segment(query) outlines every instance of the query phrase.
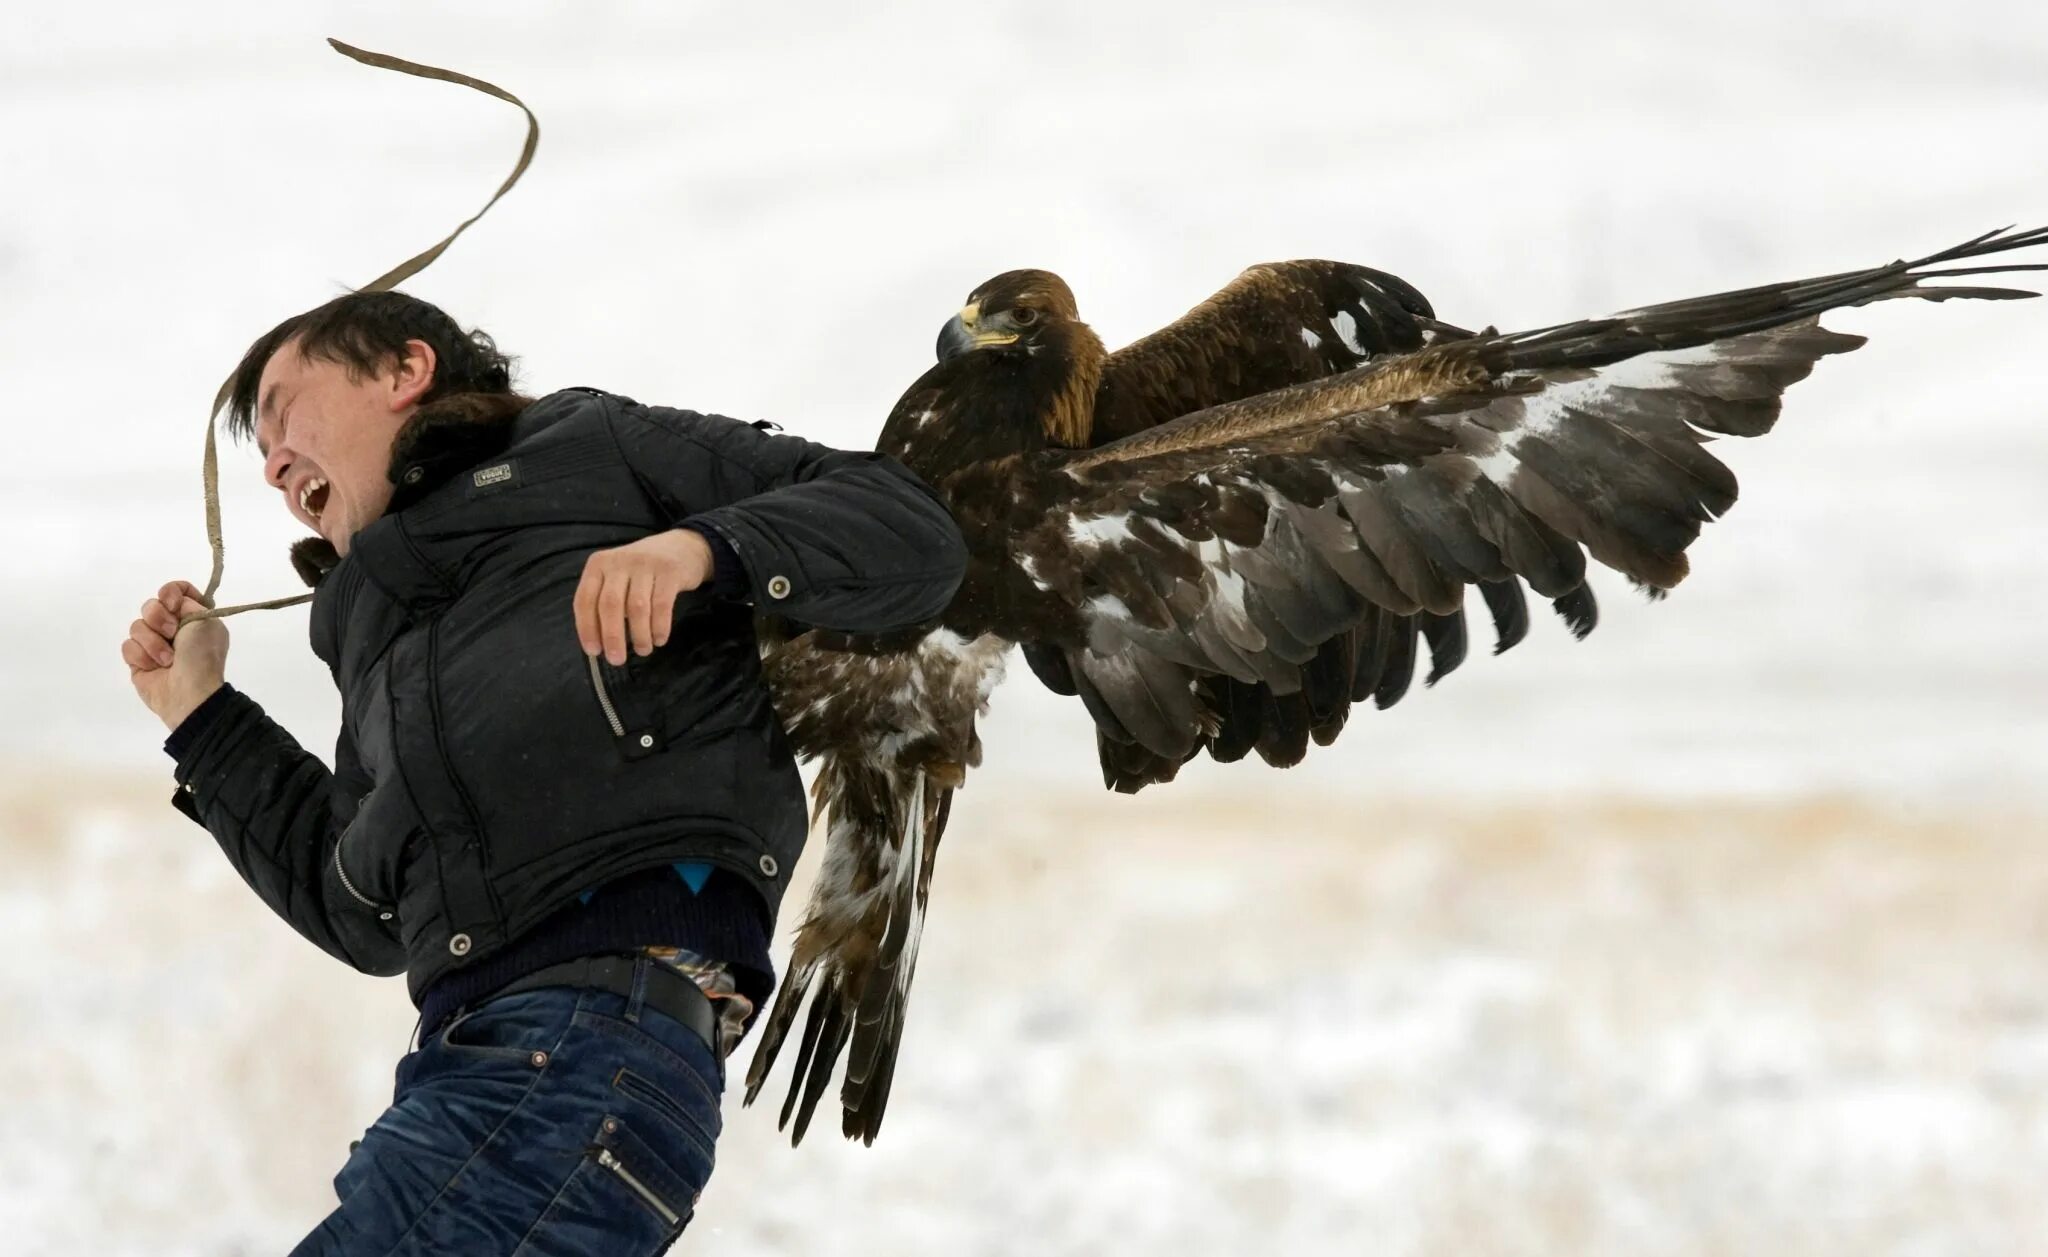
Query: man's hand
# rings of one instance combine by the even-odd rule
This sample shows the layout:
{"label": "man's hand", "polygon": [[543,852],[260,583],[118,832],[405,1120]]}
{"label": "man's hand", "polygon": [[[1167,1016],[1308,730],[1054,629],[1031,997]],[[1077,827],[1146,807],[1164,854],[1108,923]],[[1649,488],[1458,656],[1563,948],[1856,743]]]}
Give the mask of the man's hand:
{"label": "man's hand", "polygon": [[634,653],[644,656],[668,642],[676,597],[712,580],[714,559],[708,543],[694,530],[677,528],[626,545],[591,553],[572,603],[578,639],[586,656],[602,652],[613,667],[626,663],[629,632]]}
{"label": "man's hand", "polygon": [[222,684],[230,634],[220,619],[205,619],[179,627],[182,616],[208,608],[198,588],[185,581],[173,581],[163,586],[158,595],[144,602],[128,638],[121,643],[121,655],[131,670],[131,682],[147,707],[172,731]]}

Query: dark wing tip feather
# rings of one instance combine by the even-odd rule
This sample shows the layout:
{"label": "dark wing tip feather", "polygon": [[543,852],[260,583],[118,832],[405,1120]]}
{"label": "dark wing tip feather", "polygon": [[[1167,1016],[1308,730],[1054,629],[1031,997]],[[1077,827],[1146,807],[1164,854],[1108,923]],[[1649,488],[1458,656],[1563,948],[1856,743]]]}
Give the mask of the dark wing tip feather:
{"label": "dark wing tip feather", "polygon": [[1589,585],[1582,585],[1553,600],[1552,606],[1559,616],[1563,618],[1575,639],[1584,640],[1598,624],[1598,611],[1597,602]]}
{"label": "dark wing tip feather", "polygon": [[1519,581],[1511,578],[1503,580],[1488,580],[1480,583],[1480,589],[1492,616],[1497,639],[1492,652],[1497,655],[1520,643],[1526,635],[1530,625],[1527,602]]}
{"label": "dark wing tip feather", "polygon": [[1442,678],[1458,668],[1467,657],[1468,637],[1465,618],[1461,610],[1445,615],[1423,613],[1421,627],[1430,649],[1432,665],[1424,681],[1425,688],[1433,687]]}
{"label": "dark wing tip feather", "polygon": [[1376,707],[1383,710],[1392,706],[1405,695],[1412,681],[1416,655],[1417,624],[1415,615],[1393,618],[1393,631],[1385,663],[1373,696]]}

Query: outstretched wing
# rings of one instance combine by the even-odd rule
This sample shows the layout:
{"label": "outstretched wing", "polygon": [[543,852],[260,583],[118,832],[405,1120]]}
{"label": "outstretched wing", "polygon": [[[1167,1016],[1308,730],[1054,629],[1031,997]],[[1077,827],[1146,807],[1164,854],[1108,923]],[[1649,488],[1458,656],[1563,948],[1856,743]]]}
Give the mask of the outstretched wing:
{"label": "outstretched wing", "polygon": [[[1092,444],[1100,445],[1203,409],[1353,369],[1381,356],[1415,351],[1442,337],[1468,334],[1437,321],[1424,294],[1394,275],[1358,264],[1304,259],[1253,266],[1181,319],[1109,356],[1097,391]],[[1302,760],[1310,740],[1327,745],[1348,719],[1350,678],[1373,665],[1373,634],[1350,632],[1323,644],[1314,668],[1316,682],[1293,694],[1277,694],[1261,682],[1247,685],[1219,676],[1201,679],[1202,700],[1222,721],[1210,748],[1218,758],[1235,759],[1256,749],[1268,763],[1286,767]],[[1108,785],[1127,792],[1174,777],[1181,764],[1105,738],[1098,744]],[[1022,653],[1037,676],[1056,692],[1075,694],[1057,649],[1027,643]],[[1386,631],[1395,638],[1413,638],[1420,622],[1409,616],[1389,624]],[[1431,626],[1434,641],[1453,629],[1462,633],[1462,616]]]}
{"label": "outstretched wing", "polygon": [[1398,277],[1365,266],[1324,260],[1305,259],[1254,266],[1175,322],[1108,356],[1098,388],[1092,442],[1098,446],[1196,411],[1358,367],[1373,357],[1424,348],[1442,328],[1423,294]]}
{"label": "outstretched wing", "polygon": [[[1468,586],[1481,588],[1509,645],[1524,621],[1522,583],[1582,616],[1585,554],[1652,590],[1667,590],[1686,575],[1686,547],[1736,500],[1734,475],[1704,448],[1709,434],[1756,436],[1773,427],[1784,391],[1824,356],[1855,348],[1863,339],[1820,329],[1819,311],[1888,297],[2027,296],[2007,289],[1919,287],[1924,278],[2030,267],[1927,269],[1934,264],[2048,241],[2042,231],[1991,234],[1923,260],[1702,298],[1510,336],[1483,335],[1180,419],[1098,449],[1028,456],[968,469],[943,486],[978,554],[948,622],[1058,648],[1061,680],[1086,703],[1107,745],[1174,763],[1214,745],[1223,724],[1204,679],[1219,676],[1285,696],[1322,683],[1355,698],[1404,690],[1415,659],[1415,630],[1389,626],[1390,617],[1419,617],[1420,630],[1460,613]],[[1367,634],[1349,678],[1318,677],[1323,647],[1352,634]],[[1462,629],[1430,639],[1452,658],[1463,655]]]}

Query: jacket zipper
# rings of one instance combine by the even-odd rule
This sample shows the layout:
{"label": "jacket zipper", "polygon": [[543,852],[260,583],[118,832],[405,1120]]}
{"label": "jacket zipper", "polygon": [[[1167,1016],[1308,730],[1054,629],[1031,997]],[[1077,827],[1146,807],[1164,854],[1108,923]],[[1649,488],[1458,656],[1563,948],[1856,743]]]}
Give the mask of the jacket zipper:
{"label": "jacket zipper", "polygon": [[382,905],[368,898],[357,889],[347,874],[341,860],[342,839],[338,836],[334,849],[333,862],[340,881],[347,893],[365,907],[380,913],[380,919],[389,919],[389,913]]}
{"label": "jacket zipper", "polygon": [[599,668],[597,655],[586,656],[594,688],[608,722],[616,737],[623,737],[626,732],[606,689]]}
{"label": "jacket zipper", "polygon": [[675,1226],[682,1218],[639,1179],[626,1169],[622,1162],[607,1148],[599,1147],[597,1159],[598,1163],[615,1174],[662,1216],[668,1225]]}

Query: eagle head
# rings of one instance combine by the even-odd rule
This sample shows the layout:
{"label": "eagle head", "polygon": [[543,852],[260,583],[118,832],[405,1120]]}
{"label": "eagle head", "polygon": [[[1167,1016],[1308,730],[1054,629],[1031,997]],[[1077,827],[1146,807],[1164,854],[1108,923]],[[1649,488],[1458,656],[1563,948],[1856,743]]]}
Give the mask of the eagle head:
{"label": "eagle head", "polygon": [[1078,322],[1078,309],[1070,288],[1056,275],[1044,270],[1026,269],[1006,272],[987,281],[970,293],[962,310],[945,324],[938,338],[937,357],[942,362],[975,349],[1016,346],[1029,350],[1041,343],[1056,328]]}
{"label": "eagle head", "polygon": [[1056,446],[1075,448],[1088,446],[1096,393],[1106,352],[1098,336],[1078,318],[1078,306],[1068,285],[1049,270],[1023,269],[1002,273],[972,290],[963,308],[940,330],[936,353],[941,365],[976,351],[995,351],[1002,359],[1024,366],[1025,409],[1036,414],[1036,424],[1046,441]]}

